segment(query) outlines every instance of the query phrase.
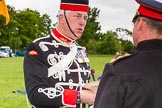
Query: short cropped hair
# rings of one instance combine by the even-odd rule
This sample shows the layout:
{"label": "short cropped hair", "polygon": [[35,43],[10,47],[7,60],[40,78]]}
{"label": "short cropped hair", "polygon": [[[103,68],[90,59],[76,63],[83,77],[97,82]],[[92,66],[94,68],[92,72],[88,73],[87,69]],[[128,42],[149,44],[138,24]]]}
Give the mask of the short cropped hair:
{"label": "short cropped hair", "polygon": [[142,17],[146,22],[148,26],[150,29],[150,30],[154,30],[158,33],[156,34],[162,35],[162,21],[160,20],[158,20],[146,17]]}
{"label": "short cropped hair", "polygon": [[[62,14],[63,16],[64,14],[64,12],[65,10],[59,10],[57,16],[57,17]],[[71,11],[67,10],[66,9],[66,13],[70,12]]]}

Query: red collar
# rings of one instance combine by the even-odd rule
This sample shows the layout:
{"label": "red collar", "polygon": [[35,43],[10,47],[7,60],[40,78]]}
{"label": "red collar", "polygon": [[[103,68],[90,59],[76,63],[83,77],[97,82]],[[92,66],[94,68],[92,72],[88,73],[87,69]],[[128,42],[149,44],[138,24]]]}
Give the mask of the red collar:
{"label": "red collar", "polygon": [[73,42],[73,40],[64,35],[56,28],[55,27],[52,31],[55,36],[59,39],[64,42]]}

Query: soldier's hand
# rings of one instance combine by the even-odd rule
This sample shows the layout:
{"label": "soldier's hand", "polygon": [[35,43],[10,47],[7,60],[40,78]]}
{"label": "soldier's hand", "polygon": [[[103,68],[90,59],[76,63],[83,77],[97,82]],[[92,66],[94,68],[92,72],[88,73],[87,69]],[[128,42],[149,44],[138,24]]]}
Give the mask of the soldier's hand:
{"label": "soldier's hand", "polygon": [[82,102],[83,103],[91,105],[94,104],[95,99],[96,95],[96,92],[91,90],[83,90],[81,91],[80,92],[80,98]]}

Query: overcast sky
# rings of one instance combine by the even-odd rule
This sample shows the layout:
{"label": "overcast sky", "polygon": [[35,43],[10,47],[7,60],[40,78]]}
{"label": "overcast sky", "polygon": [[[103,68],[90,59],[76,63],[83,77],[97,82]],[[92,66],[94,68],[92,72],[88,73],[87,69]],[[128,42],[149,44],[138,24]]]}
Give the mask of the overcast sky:
{"label": "overcast sky", "polygon": [[[91,7],[97,7],[100,11],[99,17],[98,20],[99,21],[101,26],[102,32],[106,32],[108,30],[114,30],[119,27],[124,28],[125,28],[132,31],[132,23],[131,21],[138,7],[138,4],[134,1],[136,0],[89,0],[90,6]],[[48,14],[54,23],[55,22],[57,21],[56,16],[58,12],[60,3],[60,0],[5,0],[6,4],[11,6],[15,7],[16,10],[22,10],[28,8],[33,9],[31,10],[36,10],[42,14]]]}

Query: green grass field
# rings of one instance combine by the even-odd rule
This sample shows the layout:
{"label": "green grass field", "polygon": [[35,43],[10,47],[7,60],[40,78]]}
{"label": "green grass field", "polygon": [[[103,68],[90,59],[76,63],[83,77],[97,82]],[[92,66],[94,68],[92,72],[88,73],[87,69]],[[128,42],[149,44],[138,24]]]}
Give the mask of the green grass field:
{"label": "green grass field", "polygon": [[[15,57],[13,58],[0,58],[0,108],[28,108],[26,101],[26,96],[23,94],[12,93],[14,92],[12,91],[20,90],[25,91],[24,83],[23,66],[23,57]],[[101,55],[89,55],[90,60],[90,64],[91,68],[95,69],[96,70],[95,77],[96,75],[96,79],[99,75],[100,76],[103,70],[105,63],[109,61],[113,56]]]}
{"label": "green grass field", "polygon": [[11,92],[19,89],[20,90],[24,90],[24,85],[23,68],[23,57],[16,57],[14,58],[0,58],[0,108],[28,108],[24,106],[26,106],[25,95],[18,94],[14,93]]}

